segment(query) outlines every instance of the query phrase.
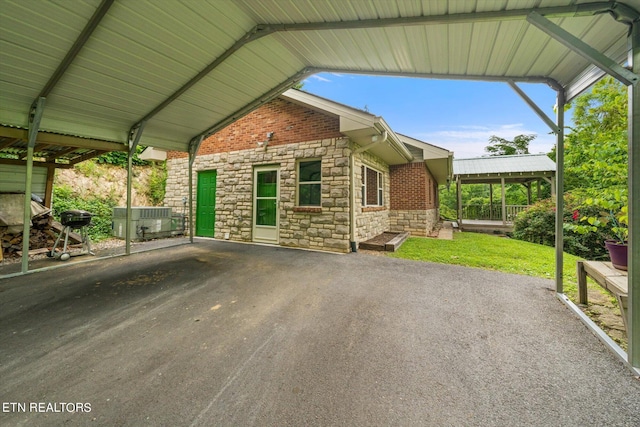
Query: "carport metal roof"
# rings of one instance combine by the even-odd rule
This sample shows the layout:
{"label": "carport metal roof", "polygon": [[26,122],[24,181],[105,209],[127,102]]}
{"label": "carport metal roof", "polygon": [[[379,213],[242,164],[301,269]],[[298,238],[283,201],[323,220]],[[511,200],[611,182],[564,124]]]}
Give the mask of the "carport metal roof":
{"label": "carport metal roof", "polygon": [[210,134],[313,72],[332,70],[345,72],[488,80],[543,82],[566,89],[569,100],[602,74],[590,61],[537,28],[552,22],[618,63],[625,61],[627,25],[614,23],[612,16],[623,22],[634,19],[634,11],[622,3],[580,2],[569,0],[414,1],[274,0],[241,0],[144,2],[140,1],[89,0],[84,2],[59,2],[4,0],[0,18],[2,32],[0,52],[0,124],[28,128],[30,106],[40,95],[47,98],[40,130],[127,143],[131,130],[145,124],[139,143],[160,148],[187,151],[189,142],[202,134]]}
{"label": "carport metal roof", "polygon": [[[327,71],[508,82],[558,135],[558,194],[562,194],[564,104],[607,72],[630,87],[630,268],[630,363],[640,367],[640,232],[640,201],[632,197],[640,186],[640,157],[640,91],[638,81],[640,56],[639,1],[605,2],[566,0],[498,0],[476,1],[432,0],[208,0],[153,2],[125,0],[88,0],[83,2],[3,0],[0,15],[0,124],[29,129],[27,167],[31,166],[38,130],[126,144],[130,150],[139,143],[165,149],[189,151],[192,158],[202,138],[218,130],[314,72]],[[517,87],[517,82],[543,82],[558,90],[558,123],[550,119]],[[556,217],[557,291],[562,296],[562,216]],[[557,197],[559,213],[563,198]],[[31,187],[28,171],[26,187]],[[627,60],[631,70],[622,66]]]}

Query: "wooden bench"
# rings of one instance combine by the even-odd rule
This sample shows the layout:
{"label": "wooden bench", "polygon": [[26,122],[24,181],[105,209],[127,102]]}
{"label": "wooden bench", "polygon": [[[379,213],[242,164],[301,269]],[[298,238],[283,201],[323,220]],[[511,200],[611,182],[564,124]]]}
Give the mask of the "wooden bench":
{"label": "wooden bench", "polygon": [[614,295],[618,301],[625,329],[628,334],[627,319],[628,297],[628,272],[614,268],[610,262],[579,260],[577,264],[578,295],[580,304],[587,304],[587,275],[594,280],[601,286],[606,289]]}

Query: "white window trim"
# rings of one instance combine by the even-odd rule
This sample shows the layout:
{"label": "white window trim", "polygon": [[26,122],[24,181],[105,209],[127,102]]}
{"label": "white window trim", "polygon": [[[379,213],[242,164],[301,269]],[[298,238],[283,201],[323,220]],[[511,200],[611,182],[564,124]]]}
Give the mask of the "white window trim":
{"label": "white window trim", "polygon": [[322,158],[306,158],[304,159],[300,159],[297,161],[296,168],[296,206],[303,207],[322,207],[322,192],[320,201],[318,205],[300,205],[300,185],[320,184],[320,188],[322,189],[322,172],[319,181],[310,181],[300,182],[300,164],[308,162],[320,162],[321,168],[322,171]]}
{"label": "white window trim", "polygon": [[[377,169],[368,165],[363,163],[362,165],[363,171],[361,179],[362,183],[362,190],[361,195],[362,199],[361,203],[363,207],[384,207],[384,173]],[[367,169],[374,171],[378,177],[377,181],[376,196],[376,204],[366,204],[367,199],[366,194],[367,196]]]}

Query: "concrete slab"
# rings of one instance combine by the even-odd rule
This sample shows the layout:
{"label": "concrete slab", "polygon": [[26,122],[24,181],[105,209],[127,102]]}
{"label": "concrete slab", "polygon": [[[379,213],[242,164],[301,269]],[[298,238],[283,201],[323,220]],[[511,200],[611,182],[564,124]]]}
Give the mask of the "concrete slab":
{"label": "concrete slab", "polygon": [[[401,260],[362,254],[337,255],[197,239],[196,244],[73,265],[60,269],[0,280],[0,395],[3,402],[1,425],[257,425],[261,426],[394,425],[537,425],[569,426],[640,425],[640,382],[555,298],[553,281],[459,267]],[[81,411],[71,413],[60,403],[81,403]]]}
{"label": "concrete slab", "polygon": [[[92,262],[101,259],[115,256],[124,255],[126,251],[124,240],[110,241],[110,245],[101,248],[100,245],[92,244],[92,251],[94,255],[88,254],[76,256],[81,250],[78,245],[72,246],[70,252],[73,256],[65,262],[55,258],[50,258],[44,254],[29,257],[28,272],[30,273],[42,270],[48,270],[62,268],[70,264]],[[190,238],[180,236],[178,237],[160,239],[131,243],[131,253],[137,253],[180,245],[190,243]],[[6,259],[0,262],[0,279],[13,276],[21,273],[21,259]]]}

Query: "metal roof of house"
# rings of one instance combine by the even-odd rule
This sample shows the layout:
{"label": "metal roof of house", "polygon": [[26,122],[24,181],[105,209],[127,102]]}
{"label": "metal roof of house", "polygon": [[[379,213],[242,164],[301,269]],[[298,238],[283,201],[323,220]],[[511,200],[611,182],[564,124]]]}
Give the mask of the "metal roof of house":
{"label": "metal roof of house", "polygon": [[[0,124],[27,129],[35,100],[45,98],[40,130],[125,144],[140,133],[140,144],[187,152],[190,142],[213,133],[313,73],[330,70],[345,72],[441,78],[539,82],[566,89],[569,99],[585,89],[603,73],[574,46],[587,45],[629,80],[638,78],[617,66],[626,60],[628,23],[637,19],[638,1],[604,2],[565,0],[501,0],[473,1],[435,0],[240,0],[147,2],[124,0],[92,0],[68,2],[3,0],[0,14]],[[566,47],[566,39],[576,39],[573,48]]]}
{"label": "metal roof of house", "polygon": [[556,163],[545,154],[526,154],[524,155],[498,156],[493,156],[465,159],[453,159],[453,166],[454,176],[461,178],[475,178],[498,177],[502,176],[509,177],[554,176],[556,168]]}

